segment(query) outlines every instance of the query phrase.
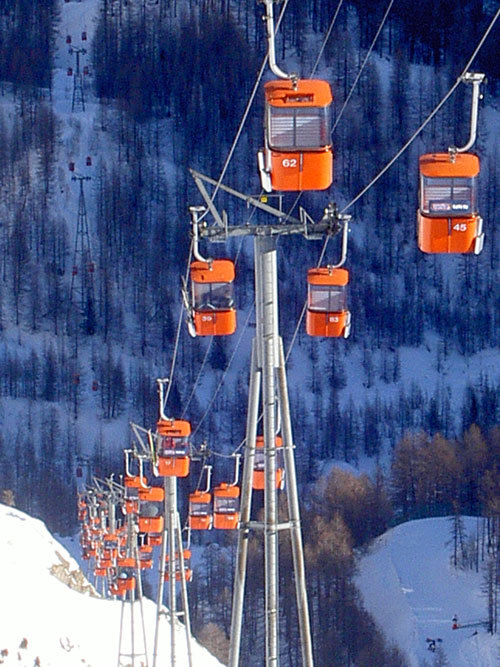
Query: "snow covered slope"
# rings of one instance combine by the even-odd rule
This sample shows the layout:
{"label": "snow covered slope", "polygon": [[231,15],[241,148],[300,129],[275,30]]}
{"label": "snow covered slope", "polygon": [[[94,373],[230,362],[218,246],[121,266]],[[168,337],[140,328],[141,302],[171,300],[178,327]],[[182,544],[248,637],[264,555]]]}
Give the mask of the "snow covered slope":
{"label": "snow covered slope", "polygon": [[[60,544],[52,538],[42,522],[10,507],[0,505],[0,531],[2,538],[0,553],[0,665],[23,667],[71,667],[75,666],[106,667],[117,665],[121,602],[94,597],[77,564]],[[170,626],[162,619],[158,654],[161,665],[170,664]],[[145,600],[144,607],[147,639],[150,659],[152,653],[156,608],[152,601]],[[192,645],[193,664],[214,667],[221,664],[203,648],[193,640]],[[177,664],[181,667],[187,664],[184,626],[179,625],[176,645]],[[135,620],[136,632],[136,647],[141,645],[142,633],[138,606],[136,602]],[[126,605],[124,638],[129,639],[130,622],[128,612],[130,605]],[[124,652],[129,651],[130,643],[124,644]],[[66,583],[86,591],[82,592],[73,589]],[[140,659],[136,659],[135,664],[140,665]]]}
{"label": "snow covered slope", "polygon": [[[486,599],[481,591],[483,574],[470,571],[463,571],[452,567],[451,524],[448,518],[431,518],[406,523],[398,526],[377,539],[367,555],[360,560],[358,582],[365,606],[374,617],[388,639],[405,652],[410,666],[435,665],[436,654],[429,651],[427,639],[434,639],[446,657],[449,667],[497,667],[500,662],[500,637],[487,634],[485,625],[467,625],[487,619]],[[468,534],[475,534],[476,519],[465,518],[464,523]],[[458,616],[459,629],[452,630],[454,614]]]}

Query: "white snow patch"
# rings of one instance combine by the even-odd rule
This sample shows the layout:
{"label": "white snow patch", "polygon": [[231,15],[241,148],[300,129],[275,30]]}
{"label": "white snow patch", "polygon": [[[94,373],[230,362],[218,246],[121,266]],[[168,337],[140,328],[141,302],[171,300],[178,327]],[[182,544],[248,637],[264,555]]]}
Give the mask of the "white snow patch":
{"label": "white snow patch", "polygon": [[[10,507],[0,504],[0,531],[2,535],[2,546],[0,550],[0,589],[3,595],[0,610],[0,662],[3,666],[32,667],[38,657],[40,667],[107,667],[117,664],[118,659],[121,601],[101,599],[72,589],[51,573],[65,563],[67,571],[78,572],[79,567],[63,546],[52,537],[42,522]],[[152,601],[144,599],[144,610],[147,645],[150,659],[152,652],[157,607]],[[158,656],[160,664],[170,664],[170,627],[164,617],[161,622]],[[193,664],[213,667],[222,664],[193,639],[192,644]],[[181,667],[188,664],[184,625],[179,624],[177,629],[176,652],[177,664]],[[125,608],[124,652],[130,651],[130,603]],[[135,606],[136,647],[142,648],[142,633],[138,602]]]}
{"label": "white snow patch", "polygon": [[[433,655],[427,648],[427,638],[442,640],[436,644],[441,647],[452,667],[496,667],[500,653],[499,636],[487,634],[486,625],[471,625],[487,620],[486,598],[481,591],[483,574],[474,571],[455,569],[451,564],[451,524],[449,518],[431,518],[406,523],[388,531],[374,542],[368,553],[360,558],[357,582],[367,610],[372,614],[388,640],[396,645],[404,652],[411,667],[433,663]],[[470,534],[476,530],[476,519],[468,516],[464,521],[465,528]],[[460,629],[452,630],[452,618],[456,613]]]}

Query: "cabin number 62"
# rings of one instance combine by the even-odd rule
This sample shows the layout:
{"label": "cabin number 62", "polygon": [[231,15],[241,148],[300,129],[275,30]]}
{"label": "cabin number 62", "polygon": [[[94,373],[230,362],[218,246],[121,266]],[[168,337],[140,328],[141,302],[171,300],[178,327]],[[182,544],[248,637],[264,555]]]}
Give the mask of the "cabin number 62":
{"label": "cabin number 62", "polygon": [[286,158],[282,160],[282,163],[283,167],[288,168],[295,168],[297,165],[297,159],[295,158]]}

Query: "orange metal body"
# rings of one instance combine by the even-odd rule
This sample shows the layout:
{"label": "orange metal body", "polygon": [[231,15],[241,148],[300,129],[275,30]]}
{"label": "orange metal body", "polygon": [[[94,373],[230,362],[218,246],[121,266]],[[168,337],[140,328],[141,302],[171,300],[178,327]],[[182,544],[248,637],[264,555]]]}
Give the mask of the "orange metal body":
{"label": "orange metal body", "polygon": [[136,514],[139,510],[139,501],[135,499],[129,499],[125,500],[125,513],[128,514]]}
{"label": "orange metal body", "polygon": [[[270,174],[272,190],[285,191],[324,190],[330,186],[333,179],[333,156],[329,126],[324,133],[324,137],[320,145],[306,146],[288,146],[282,149],[272,145],[268,132],[266,138],[265,161]],[[272,80],[265,84],[266,117],[275,110],[314,109],[327,109],[331,104],[333,99],[330,87],[326,81],[309,79],[305,80],[298,80],[294,86],[291,80]]]}
{"label": "orange metal body", "polygon": [[331,149],[322,151],[282,152],[270,150],[271,176],[272,189],[276,191],[301,191],[324,190],[331,186],[333,178],[333,161]]}
{"label": "orange metal body", "polygon": [[216,529],[226,529],[233,530],[237,528],[239,520],[239,504],[240,488],[237,486],[233,486],[226,483],[222,483],[214,489],[214,504],[213,527]]}
{"label": "orange metal body", "polygon": [[110,585],[109,590],[112,595],[125,595],[129,591],[135,590],[136,586],[136,582],[134,577],[129,577],[125,579],[117,579]]}
{"label": "orange metal body", "polygon": [[139,532],[150,533],[162,533],[164,526],[164,519],[162,515],[158,517],[138,517],[138,526]]}
{"label": "orange metal body", "polygon": [[474,252],[476,240],[480,232],[480,216],[464,217],[455,217],[443,218],[427,217],[418,212],[417,217],[417,236],[419,249],[426,253],[469,253]]}
{"label": "orange metal body", "polygon": [[101,568],[98,567],[94,568],[94,575],[97,576],[103,576],[101,577],[107,576],[107,569],[105,568]]}
{"label": "orange metal body", "polygon": [[200,336],[209,336],[232,335],[236,330],[237,321],[235,308],[228,311],[194,312],[194,322],[196,334]]}
{"label": "orange metal body", "polygon": [[200,491],[195,491],[189,495],[189,527],[193,530],[207,530],[211,528],[212,524],[211,499],[211,494]]}
{"label": "orange metal body", "polygon": [[[265,487],[264,459],[262,459],[262,465],[258,464],[254,465],[252,485],[253,489],[258,490],[263,490]],[[284,469],[281,467],[276,467],[276,488],[278,489],[282,486],[284,475]],[[262,450],[264,447],[264,439],[262,435],[256,437],[256,449]],[[276,447],[280,449],[283,445],[281,436],[276,436]]]}
{"label": "orange metal body", "polygon": [[128,488],[139,488],[147,486],[147,478],[143,476],[133,476],[125,475],[124,480],[124,486]]}
{"label": "orange metal body", "polygon": [[137,561],[135,558],[131,557],[119,557],[117,560],[117,566],[120,567],[137,568]]}
{"label": "orange metal body", "polygon": [[189,456],[179,457],[174,456],[164,457],[159,456],[158,459],[158,463],[157,467],[159,476],[170,477],[170,476],[181,477],[185,477],[189,476],[190,460]]}
{"label": "orange metal body", "polygon": [[236,311],[234,307],[228,305],[233,299],[224,299],[218,304],[214,296],[211,302],[209,298],[206,304],[198,303],[196,296],[197,289],[196,285],[203,285],[215,284],[219,287],[229,286],[233,283],[235,276],[234,262],[227,259],[216,259],[211,262],[196,261],[191,264],[190,269],[191,280],[193,284],[194,308],[194,323],[196,334],[201,336],[216,335],[232,335],[236,329]]}
{"label": "orange metal body", "polygon": [[138,495],[140,500],[150,502],[164,502],[164,489],[161,487],[149,487],[146,489],[140,487],[138,490]]}
{"label": "orange metal body", "polygon": [[214,259],[211,263],[207,262],[197,261],[192,262],[190,266],[190,274],[192,282],[201,283],[230,283],[234,281],[235,277],[235,270],[234,263],[228,259]]}
{"label": "orange metal body", "polygon": [[157,430],[160,435],[180,438],[191,436],[191,427],[190,422],[183,420],[158,420],[157,425]]}
{"label": "orange metal body", "polygon": [[308,311],[306,318],[306,330],[308,335],[326,337],[343,337],[349,318],[348,312],[332,313]]}
{"label": "orange metal body", "polygon": [[148,541],[151,546],[161,546],[162,542],[162,534],[155,534],[149,533],[148,536]]}
{"label": "orange metal body", "polygon": [[450,153],[432,153],[419,156],[419,170],[422,175],[432,178],[471,178],[477,176],[480,171],[480,162],[477,155],[470,153],[455,153],[453,161],[450,157]]}
{"label": "orange metal body", "polygon": [[[469,210],[464,213],[455,210],[448,216],[439,214],[431,215],[419,209],[417,216],[417,240],[419,249],[426,253],[478,253],[482,248],[482,220],[476,211]],[[419,161],[419,167],[420,175],[427,178],[448,179],[472,179],[479,175],[480,169],[480,162],[478,157],[471,153],[457,153],[451,158],[449,153],[433,153],[420,156]],[[422,191],[423,186],[421,181],[420,187]]]}
{"label": "orange metal body", "polygon": [[[309,294],[308,301],[308,306],[306,316],[306,330],[307,334],[312,336],[333,337],[345,337],[348,332],[350,324],[350,314],[348,310],[342,310],[334,311],[326,310],[320,307],[315,308],[311,298],[311,294]],[[320,286],[336,288],[347,286],[349,279],[349,275],[347,270],[342,268],[337,268],[320,267],[308,270],[307,281],[309,286]]]}

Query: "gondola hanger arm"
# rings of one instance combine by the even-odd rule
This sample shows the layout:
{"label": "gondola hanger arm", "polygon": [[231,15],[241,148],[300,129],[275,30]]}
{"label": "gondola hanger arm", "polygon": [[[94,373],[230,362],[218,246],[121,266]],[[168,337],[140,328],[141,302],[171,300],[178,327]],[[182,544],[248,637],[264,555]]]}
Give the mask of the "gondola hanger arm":
{"label": "gondola hanger arm", "polygon": [[268,44],[268,58],[270,69],[274,75],[281,79],[291,80],[295,84],[299,77],[297,73],[287,73],[279,67],[276,61],[275,36],[276,32],[274,24],[274,18],[273,5],[276,0],[260,0],[265,6],[265,14],[263,18],[266,24],[266,28]]}
{"label": "gondola hanger arm", "polygon": [[464,146],[460,147],[450,146],[449,149],[450,157],[457,153],[463,153],[469,151],[473,146],[477,137],[477,127],[479,100],[482,99],[482,95],[480,91],[480,86],[485,80],[485,74],[477,72],[467,72],[458,79],[462,82],[472,84],[473,88],[472,91],[469,140]]}

